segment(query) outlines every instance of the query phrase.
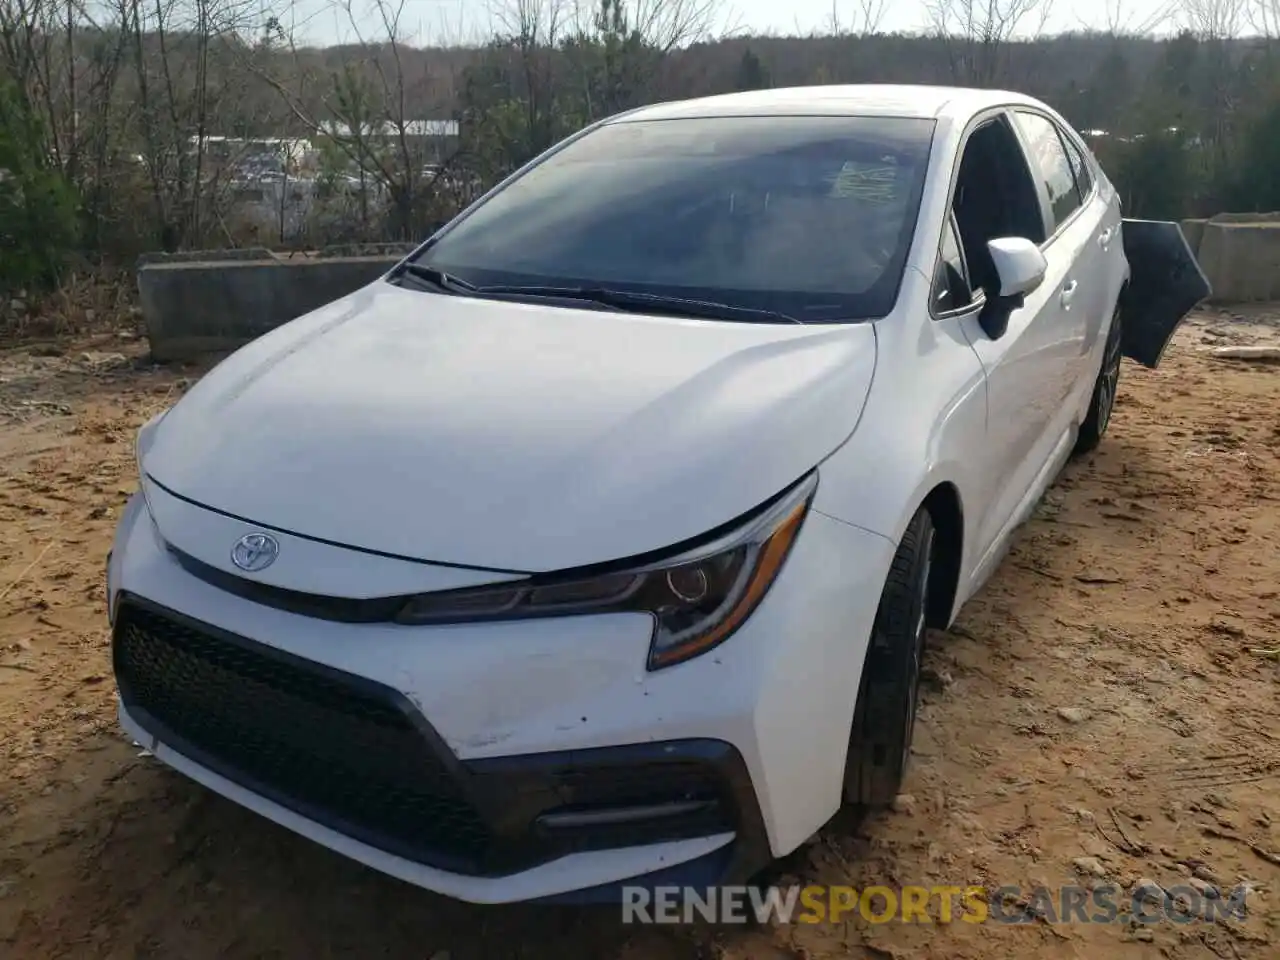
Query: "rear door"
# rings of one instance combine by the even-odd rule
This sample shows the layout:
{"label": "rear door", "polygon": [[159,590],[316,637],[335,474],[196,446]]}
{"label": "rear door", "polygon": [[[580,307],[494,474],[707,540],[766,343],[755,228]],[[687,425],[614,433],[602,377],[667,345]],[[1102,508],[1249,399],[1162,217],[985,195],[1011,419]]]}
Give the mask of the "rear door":
{"label": "rear door", "polygon": [[1048,240],[1041,246],[1050,267],[1045,283],[1059,279],[1055,320],[1055,368],[1061,378],[1055,385],[1055,401],[1063,410],[1077,393],[1077,385],[1086,376],[1091,382],[1097,372],[1091,369],[1090,357],[1111,312],[1100,243],[1104,206],[1096,203],[1096,192],[1090,182],[1084,190],[1077,171],[1078,156],[1073,158],[1068,148],[1069,140],[1054,120],[1042,112],[1021,108],[1012,111],[1024,140],[1033,170],[1038,174],[1047,209]]}
{"label": "rear door", "polygon": [[1070,163],[1082,205],[1082,216],[1090,225],[1089,241],[1081,252],[1080,270],[1087,284],[1087,306],[1088,312],[1085,348],[1086,356],[1093,359],[1081,373],[1089,380],[1089,391],[1101,357],[1101,348],[1124,281],[1125,269],[1119,225],[1120,219],[1114,188],[1098,174],[1096,163],[1083,143],[1069,127],[1060,123],[1056,125]]}

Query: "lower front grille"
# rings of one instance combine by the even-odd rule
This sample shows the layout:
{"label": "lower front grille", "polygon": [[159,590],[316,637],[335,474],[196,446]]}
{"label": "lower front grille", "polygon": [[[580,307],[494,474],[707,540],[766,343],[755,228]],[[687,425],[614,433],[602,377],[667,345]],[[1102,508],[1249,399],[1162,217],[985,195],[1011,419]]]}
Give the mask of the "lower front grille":
{"label": "lower front grille", "polygon": [[466,795],[461,778],[423,720],[398,692],[371,681],[336,671],[127,599],[120,605],[113,633],[114,666],[124,705],[152,733],[204,766],[313,820],[383,850],[422,863],[465,873],[483,873],[494,842],[490,831]]}

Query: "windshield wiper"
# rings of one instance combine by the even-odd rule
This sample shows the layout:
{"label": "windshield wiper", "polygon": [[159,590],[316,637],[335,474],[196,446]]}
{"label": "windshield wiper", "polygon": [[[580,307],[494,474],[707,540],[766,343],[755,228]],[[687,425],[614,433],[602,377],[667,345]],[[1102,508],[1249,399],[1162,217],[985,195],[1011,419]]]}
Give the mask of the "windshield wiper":
{"label": "windshield wiper", "polygon": [[473,293],[478,289],[475,285],[435,268],[410,261],[402,264],[393,275],[393,279],[407,274],[418,280],[424,281],[444,291],[452,293]]}
{"label": "windshield wiper", "polygon": [[474,288],[474,292],[481,295],[506,296],[528,296],[538,298],[580,300],[597,303],[620,310],[702,318],[756,322],[782,322],[799,324],[804,322],[783,312],[760,308],[750,308],[714,301],[708,301],[656,294],[619,290],[602,287],[565,287],[530,285],[491,285]]}

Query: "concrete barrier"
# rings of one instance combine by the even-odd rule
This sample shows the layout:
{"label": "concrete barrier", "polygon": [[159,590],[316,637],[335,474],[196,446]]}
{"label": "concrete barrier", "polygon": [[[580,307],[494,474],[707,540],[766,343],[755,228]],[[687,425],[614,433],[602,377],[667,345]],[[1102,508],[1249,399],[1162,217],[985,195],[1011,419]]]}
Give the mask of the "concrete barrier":
{"label": "concrete barrier", "polygon": [[[138,280],[142,312],[153,355],[159,361],[191,360],[208,353],[233,349],[276,327],[374,281],[413,248],[404,244],[380,244],[330,248],[309,254],[277,255],[263,248],[147,255],[139,261]],[[1213,289],[1212,303],[1233,303],[1280,300],[1280,214],[1276,213],[1225,213],[1206,220],[1183,220],[1181,227]]]}
{"label": "concrete barrier", "polygon": [[1186,219],[1181,221],[1180,225],[1185,238],[1190,248],[1197,256],[1204,231],[1204,226],[1208,221],[1204,219]]}
{"label": "concrete barrier", "polygon": [[332,248],[310,254],[276,255],[265,249],[193,252],[146,256],[139,261],[138,284],[142,313],[153,357],[162,362],[196,359],[208,353],[229,351],[276,327],[374,281],[401,259],[413,247],[398,244]]}
{"label": "concrete barrier", "polygon": [[1211,302],[1224,304],[1280,300],[1280,212],[1262,213],[1224,213],[1205,220],[1184,220],[1181,225],[1187,239],[1213,289]]}

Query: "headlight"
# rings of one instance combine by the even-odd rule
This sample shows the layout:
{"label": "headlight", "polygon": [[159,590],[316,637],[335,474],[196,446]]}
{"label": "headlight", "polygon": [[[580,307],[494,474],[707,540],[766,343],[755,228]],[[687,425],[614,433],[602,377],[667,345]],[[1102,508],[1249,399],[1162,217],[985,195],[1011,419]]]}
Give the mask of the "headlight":
{"label": "headlight", "polygon": [[509,584],[420,595],[409,600],[396,617],[397,622],[415,625],[617,612],[648,612],[655,621],[648,663],[651,670],[676,664],[710,650],[728,638],[750,615],[778,575],[804,520],[818,479],[812,473],[737,528],[709,544],[657,563],[574,578],[540,577]]}
{"label": "headlight", "polygon": [[155,432],[161,421],[169,410],[165,410],[151,418],[139,428],[135,446],[135,455],[138,472],[140,477],[144,474],[143,461],[147,452],[154,441]]}
{"label": "headlight", "polygon": [[149,419],[138,431],[135,447],[135,457],[138,476],[139,488],[150,515],[150,506],[147,496],[147,486],[144,462],[147,453],[154,441],[156,429],[169,410],[165,410]]}

